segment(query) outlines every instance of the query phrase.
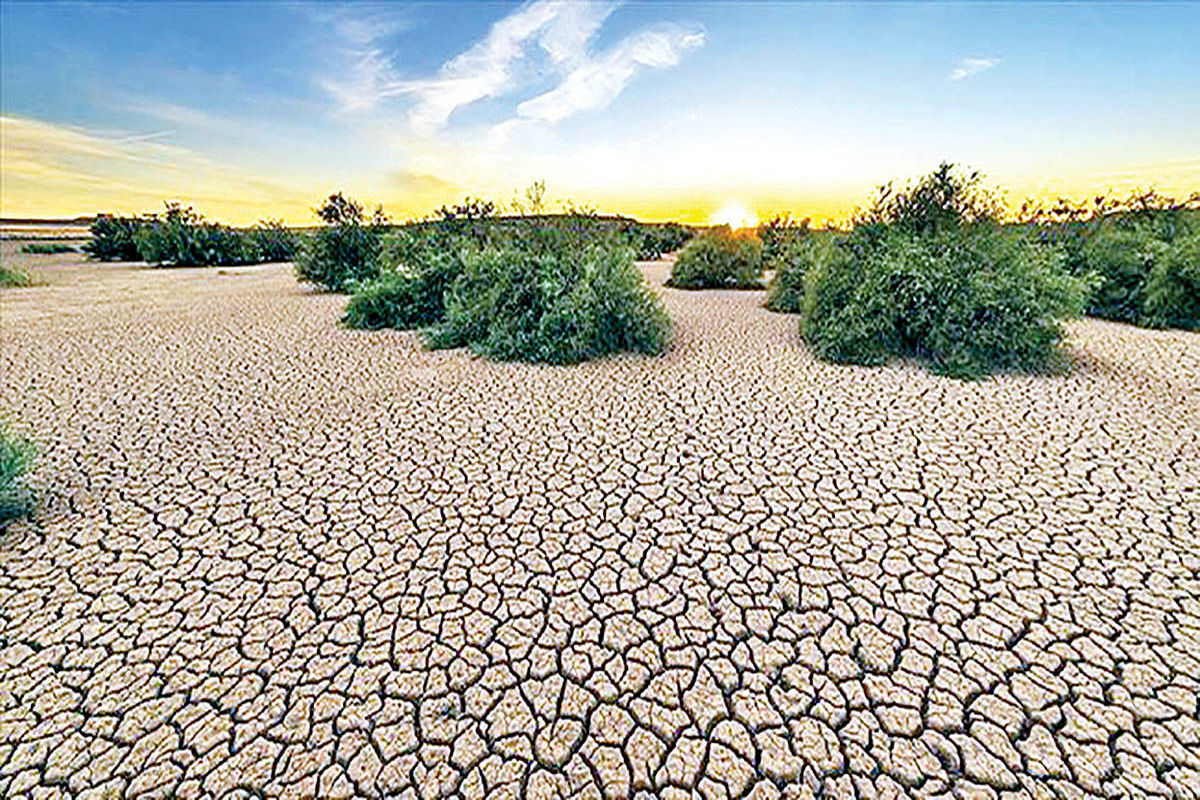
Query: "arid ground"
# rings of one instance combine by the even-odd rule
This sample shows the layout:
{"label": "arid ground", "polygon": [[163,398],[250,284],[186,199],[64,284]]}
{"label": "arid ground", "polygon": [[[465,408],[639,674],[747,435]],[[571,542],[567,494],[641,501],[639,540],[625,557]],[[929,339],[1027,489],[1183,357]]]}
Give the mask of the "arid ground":
{"label": "arid ground", "polygon": [[[1075,369],[1065,376],[1008,376],[966,384],[905,364],[866,369],[822,364],[799,342],[795,318],[761,310],[762,293],[662,290],[677,339],[663,358],[623,357],[567,368],[490,363],[461,351],[425,352],[414,333],[345,331],[336,322],[345,300],[297,285],[287,265],[221,270],[153,270],[30,257],[38,287],[0,291],[0,407],[40,443],[40,509],[0,538],[0,796],[659,797],[1200,797],[1200,335],[1085,321],[1071,327]],[[660,288],[667,266],[645,266]]]}

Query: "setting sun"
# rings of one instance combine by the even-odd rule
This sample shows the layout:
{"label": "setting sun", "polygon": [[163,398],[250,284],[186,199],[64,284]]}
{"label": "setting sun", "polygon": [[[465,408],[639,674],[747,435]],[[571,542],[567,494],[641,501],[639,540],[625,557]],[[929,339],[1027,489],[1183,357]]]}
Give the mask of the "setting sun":
{"label": "setting sun", "polygon": [[736,229],[756,227],[758,223],[758,219],[755,213],[749,210],[740,202],[729,202],[710,217],[710,223],[718,225],[724,224]]}

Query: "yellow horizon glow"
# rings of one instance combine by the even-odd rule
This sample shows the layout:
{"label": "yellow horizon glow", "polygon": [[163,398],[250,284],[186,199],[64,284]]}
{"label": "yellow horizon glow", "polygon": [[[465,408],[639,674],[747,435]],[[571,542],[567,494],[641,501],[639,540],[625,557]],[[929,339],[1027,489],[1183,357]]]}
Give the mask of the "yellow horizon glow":
{"label": "yellow horizon glow", "polygon": [[[0,218],[72,218],[101,212],[135,214],[162,210],[165,200],[191,205],[210,219],[233,225],[248,225],[270,217],[295,226],[316,224],[313,210],[327,195],[340,190],[371,208],[380,203],[394,220],[418,219],[469,194],[492,198],[503,205],[519,188],[499,189],[512,181],[497,177],[480,186],[481,173],[464,176],[421,174],[401,184],[376,175],[346,175],[336,178],[297,174],[269,176],[215,162],[187,149],[165,144],[106,138],[90,131],[24,117],[0,116]],[[700,225],[723,222],[740,227],[785,211],[797,219],[810,218],[814,226],[847,223],[855,208],[867,205],[878,185],[894,177],[899,186],[915,175],[882,175],[870,182],[860,179],[828,187],[747,184],[737,187],[727,175],[706,186],[703,174],[687,184],[641,184],[636,190],[611,187],[557,185],[552,174],[545,176],[552,192],[546,208],[556,211],[565,197],[605,214],[620,214],[646,221],[674,221]],[[1038,174],[993,172],[981,165],[988,186],[1000,187],[1012,212],[1026,199],[1050,204],[1060,196],[1080,201],[1103,193],[1123,198],[1136,188],[1153,188],[1166,195],[1183,198],[1200,188],[1200,157],[1093,166],[1072,165]]]}

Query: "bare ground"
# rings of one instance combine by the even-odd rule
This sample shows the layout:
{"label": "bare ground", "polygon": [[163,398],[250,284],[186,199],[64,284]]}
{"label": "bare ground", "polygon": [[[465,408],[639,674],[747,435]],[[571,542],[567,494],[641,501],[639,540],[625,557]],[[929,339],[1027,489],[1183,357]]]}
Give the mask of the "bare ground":
{"label": "bare ground", "polygon": [[[461,352],[424,352],[413,333],[344,331],[336,322],[344,300],[296,285],[286,265],[218,271],[83,265],[80,257],[28,257],[41,287],[0,291],[0,410],[23,418],[41,446],[42,509],[0,536],[0,796],[376,796],[727,796],[1200,797],[1200,335],[1083,321],[1071,329],[1076,368],[1065,377],[1008,376],[960,384],[906,364],[870,369],[821,364],[798,341],[795,319],[759,309],[762,293],[663,291],[677,343],[664,358],[622,357],[570,368],[488,363]],[[645,266],[660,286],[667,268]]]}

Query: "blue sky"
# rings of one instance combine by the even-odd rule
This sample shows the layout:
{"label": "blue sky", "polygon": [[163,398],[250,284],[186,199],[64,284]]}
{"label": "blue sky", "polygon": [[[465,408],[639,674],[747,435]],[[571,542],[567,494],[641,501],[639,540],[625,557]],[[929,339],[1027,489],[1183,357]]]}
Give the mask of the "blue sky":
{"label": "blue sky", "polygon": [[649,217],[702,221],[731,204],[762,214],[781,207],[820,219],[842,217],[881,181],[913,177],[945,158],[980,168],[1015,201],[1027,195],[1084,194],[1151,184],[1179,194],[1200,187],[1200,5],[1185,3],[686,3],[682,2],[198,3],[35,3],[4,0],[0,83],[4,120],[0,214],[14,216],[148,210],[179,198],[213,217],[240,223],[271,215],[302,223],[322,195],[341,188],[404,219],[469,193],[505,200],[536,179],[545,179],[551,197]]}

